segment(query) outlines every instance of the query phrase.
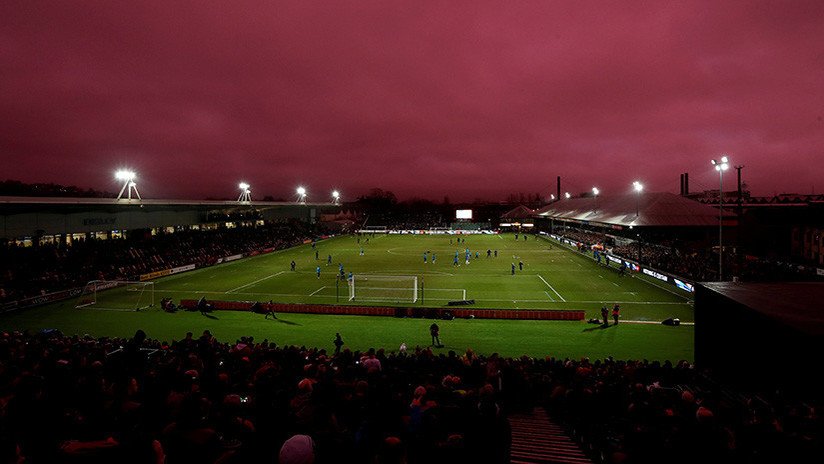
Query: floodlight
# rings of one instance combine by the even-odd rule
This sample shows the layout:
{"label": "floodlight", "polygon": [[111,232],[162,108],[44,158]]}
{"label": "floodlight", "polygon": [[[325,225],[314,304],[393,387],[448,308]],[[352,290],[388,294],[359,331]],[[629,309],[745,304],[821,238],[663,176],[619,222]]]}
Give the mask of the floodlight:
{"label": "floodlight", "polygon": [[340,195],[339,191],[335,190],[332,192],[333,204],[338,205],[340,202]]}
{"label": "floodlight", "polygon": [[550,197],[551,200],[555,200],[555,195],[553,194],[551,194]]}
{"label": "floodlight", "polygon": [[643,185],[638,181],[634,181],[636,182],[633,182],[633,187],[637,194],[636,199],[636,217],[640,216],[639,215],[639,209],[640,195],[643,189]]}
{"label": "floodlight", "polygon": [[723,281],[723,204],[723,172],[729,169],[729,159],[726,155],[722,155],[719,162],[714,159],[710,162],[715,166],[715,170],[719,173],[719,254],[718,277],[718,281]]}
{"label": "floodlight", "polygon": [[245,182],[241,182],[237,185],[241,191],[237,201],[240,203],[244,203],[251,202],[251,194],[250,185]]}
{"label": "floodlight", "polygon": [[301,186],[296,189],[297,197],[297,201],[302,204],[306,204],[306,189]]}
{"label": "floodlight", "polygon": [[124,182],[123,186],[117,197],[117,200],[121,200],[125,191],[126,192],[128,201],[132,199],[132,192],[133,190],[138,199],[141,199],[135,182],[136,177],[136,173],[128,169],[120,169],[115,172],[115,179]]}
{"label": "floodlight", "polygon": [[600,191],[597,187],[593,187],[592,190],[592,191],[595,196],[599,195]]}
{"label": "floodlight", "polygon": [[133,180],[136,176],[136,175],[133,171],[127,170],[118,170],[115,174],[115,178],[118,180],[129,181]]}
{"label": "floodlight", "polygon": [[332,197],[337,199],[338,197],[339,199],[340,195],[338,191],[333,191],[332,193]]}
{"label": "floodlight", "polygon": [[569,192],[565,192],[565,194],[564,194],[566,199],[570,199],[571,198],[571,194]]}

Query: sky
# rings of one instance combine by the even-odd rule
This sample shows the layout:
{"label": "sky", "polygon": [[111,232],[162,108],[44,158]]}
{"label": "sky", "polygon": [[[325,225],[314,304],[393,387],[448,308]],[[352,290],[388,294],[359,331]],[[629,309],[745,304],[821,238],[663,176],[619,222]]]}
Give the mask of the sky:
{"label": "sky", "polygon": [[[821,0],[763,1],[425,1],[138,1],[134,2],[3,0],[0,13],[0,179],[61,183],[117,192],[114,169],[127,166],[137,172],[140,191],[145,198],[236,197],[238,181],[251,183],[253,196],[291,197],[299,184],[307,187],[310,201],[325,201],[334,187],[348,200],[379,187],[401,197],[501,200],[513,192],[549,194],[555,190],[555,176],[562,176],[564,189],[579,193],[597,185],[603,195],[628,192],[637,179],[649,190],[679,192],[679,173],[690,172],[691,191],[718,188],[719,178],[709,161],[727,153],[754,194],[824,192],[824,4]],[[733,170],[724,177],[725,188],[734,184]]]}

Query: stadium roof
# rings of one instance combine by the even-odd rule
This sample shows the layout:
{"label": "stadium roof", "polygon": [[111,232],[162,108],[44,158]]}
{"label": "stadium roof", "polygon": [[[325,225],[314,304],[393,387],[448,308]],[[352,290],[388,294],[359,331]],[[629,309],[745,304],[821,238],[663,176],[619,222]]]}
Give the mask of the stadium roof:
{"label": "stadium roof", "polygon": [[534,219],[536,211],[527,207],[523,205],[520,205],[508,211],[501,216],[502,219]]}
{"label": "stadium roof", "polygon": [[[719,216],[718,209],[678,195],[666,192],[644,192],[639,195],[632,193],[621,195],[563,199],[552,203],[538,210],[537,216],[542,217],[581,222],[623,226],[670,227],[697,227],[718,226]],[[725,211],[725,225],[735,218],[735,214],[730,211]]]}
{"label": "stadium roof", "polygon": [[[30,197],[0,196],[0,204],[6,204],[53,205],[149,205],[172,206],[237,206],[244,203],[228,200],[171,200],[167,199],[119,200],[112,198],[57,197]],[[247,204],[255,206],[293,206],[299,204],[295,202],[259,201],[253,201]],[[312,203],[307,202],[306,206],[328,206],[332,203]]]}
{"label": "stadium roof", "polygon": [[824,299],[824,283],[808,282],[776,283],[748,283],[716,282],[713,283],[700,284],[731,299],[770,319],[775,320],[800,332],[812,335],[824,335],[824,312],[822,312],[821,303]]}

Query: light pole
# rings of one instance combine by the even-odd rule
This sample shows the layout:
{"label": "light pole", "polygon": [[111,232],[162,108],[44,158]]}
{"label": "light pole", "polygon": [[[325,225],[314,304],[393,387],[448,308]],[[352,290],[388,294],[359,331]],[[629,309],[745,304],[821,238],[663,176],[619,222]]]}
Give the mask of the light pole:
{"label": "light pole", "polygon": [[639,215],[639,209],[640,195],[643,189],[643,185],[638,181],[634,181],[636,182],[633,182],[633,187],[637,194],[636,199],[636,219]]}
{"label": "light pole", "polygon": [[729,168],[729,158],[725,155],[718,160],[713,159],[711,162],[719,173],[719,276],[718,280],[723,282],[723,243],[722,239],[723,223],[723,172]]}
{"label": "light pole", "polygon": [[296,191],[297,195],[297,202],[300,204],[305,204],[306,202],[306,197],[307,193],[305,188],[301,186],[302,187],[298,187]]}
{"label": "light pole", "polygon": [[115,174],[116,179],[124,182],[123,186],[120,191],[117,197],[117,200],[121,200],[125,191],[127,191],[127,198],[130,202],[132,199],[132,192],[133,190],[138,200],[141,200],[135,181],[136,177],[136,173],[130,170],[118,170]]}
{"label": "light pole", "polygon": [[600,192],[600,191],[597,187],[593,187],[592,190],[594,198],[594,213],[597,213],[597,198]]}
{"label": "light pole", "polygon": [[340,193],[336,190],[332,192],[333,204],[335,205],[339,205],[340,203]]}
{"label": "light pole", "polygon": [[238,186],[240,190],[240,194],[238,198],[238,203],[246,203],[251,202],[251,196],[250,185],[245,182],[241,182]]}

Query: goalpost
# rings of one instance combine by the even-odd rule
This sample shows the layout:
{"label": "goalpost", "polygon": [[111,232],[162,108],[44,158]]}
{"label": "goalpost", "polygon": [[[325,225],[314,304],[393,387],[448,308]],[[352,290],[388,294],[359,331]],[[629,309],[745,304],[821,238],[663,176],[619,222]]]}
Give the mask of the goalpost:
{"label": "goalpost", "polygon": [[85,285],[74,308],[83,308],[93,306],[97,309],[130,311],[136,311],[154,306],[154,282],[150,281],[141,282],[137,281],[116,281],[94,280]]}
{"label": "goalpost", "polygon": [[418,299],[418,276],[379,275],[368,275],[360,274],[352,276],[349,282],[349,301],[381,301],[401,303],[415,303]]}

